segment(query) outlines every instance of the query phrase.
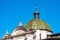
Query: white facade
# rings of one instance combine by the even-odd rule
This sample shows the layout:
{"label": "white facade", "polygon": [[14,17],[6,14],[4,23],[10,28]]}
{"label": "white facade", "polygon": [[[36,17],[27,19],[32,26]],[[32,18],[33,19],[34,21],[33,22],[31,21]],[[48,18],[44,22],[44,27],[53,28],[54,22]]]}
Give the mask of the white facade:
{"label": "white facade", "polygon": [[[46,39],[47,38],[47,35],[53,34],[50,32],[45,30],[35,30],[36,32],[33,33],[29,33],[24,35],[22,34],[23,35],[17,36],[18,33],[15,33],[17,35],[13,36],[13,35],[10,35],[13,36],[12,38],[9,39],[6,39],[6,40],[40,40],[40,39]],[[20,33],[20,32],[19,33]]]}

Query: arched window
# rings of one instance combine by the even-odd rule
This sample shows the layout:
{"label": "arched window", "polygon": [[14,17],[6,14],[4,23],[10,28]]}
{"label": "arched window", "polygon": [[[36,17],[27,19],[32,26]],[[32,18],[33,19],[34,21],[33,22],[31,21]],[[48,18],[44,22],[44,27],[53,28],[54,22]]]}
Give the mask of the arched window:
{"label": "arched window", "polygon": [[41,40],[41,32],[40,34],[40,40]]}
{"label": "arched window", "polygon": [[35,40],[36,36],[34,35],[33,39]]}
{"label": "arched window", "polygon": [[24,39],[27,40],[27,37]]}
{"label": "arched window", "polygon": [[47,33],[47,37],[48,39],[48,35]]}

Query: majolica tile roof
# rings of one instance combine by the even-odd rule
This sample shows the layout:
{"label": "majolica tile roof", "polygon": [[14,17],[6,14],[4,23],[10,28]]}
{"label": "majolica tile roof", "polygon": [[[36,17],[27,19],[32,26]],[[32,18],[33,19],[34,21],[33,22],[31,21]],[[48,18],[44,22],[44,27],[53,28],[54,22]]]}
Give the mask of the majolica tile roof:
{"label": "majolica tile roof", "polygon": [[45,21],[39,19],[35,19],[30,21],[26,24],[26,26],[27,28],[32,29],[45,29],[51,31],[52,31],[50,27]]}

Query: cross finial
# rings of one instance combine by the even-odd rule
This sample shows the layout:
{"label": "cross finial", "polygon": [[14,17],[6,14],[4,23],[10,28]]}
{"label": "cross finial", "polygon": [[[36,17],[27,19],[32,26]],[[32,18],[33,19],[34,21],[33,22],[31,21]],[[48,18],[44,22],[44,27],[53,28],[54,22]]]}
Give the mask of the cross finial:
{"label": "cross finial", "polygon": [[38,13],[38,4],[37,0],[35,0],[35,13]]}
{"label": "cross finial", "polygon": [[22,22],[20,22],[19,26],[22,26]]}

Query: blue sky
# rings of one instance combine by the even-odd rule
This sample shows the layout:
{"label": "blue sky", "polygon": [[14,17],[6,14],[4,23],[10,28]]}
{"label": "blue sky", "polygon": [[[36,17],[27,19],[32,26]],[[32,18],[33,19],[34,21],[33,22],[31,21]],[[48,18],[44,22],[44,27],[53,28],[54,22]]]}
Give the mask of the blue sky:
{"label": "blue sky", "polygon": [[[35,0],[0,0],[0,38],[2,38],[6,31],[7,30],[8,30],[10,34],[11,34],[16,27],[18,27],[18,26],[20,22],[20,20],[23,24],[24,27],[28,21],[32,19],[33,19],[33,15],[35,8]],[[38,2],[38,7],[40,14],[40,19],[46,21],[51,27],[53,31],[53,33],[59,33],[60,31],[60,0],[37,0]]]}

